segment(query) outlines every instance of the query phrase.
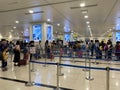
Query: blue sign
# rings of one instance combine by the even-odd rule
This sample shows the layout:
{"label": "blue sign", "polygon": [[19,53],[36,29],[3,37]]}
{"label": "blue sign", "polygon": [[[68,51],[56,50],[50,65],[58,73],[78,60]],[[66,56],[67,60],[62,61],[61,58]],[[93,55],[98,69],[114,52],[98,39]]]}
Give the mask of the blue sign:
{"label": "blue sign", "polygon": [[53,27],[49,26],[47,28],[47,40],[52,40],[52,28]]}
{"label": "blue sign", "polygon": [[70,34],[65,34],[64,39],[65,37],[65,41],[70,41]]}
{"label": "blue sign", "polygon": [[40,24],[36,24],[38,25],[33,25],[33,40],[42,40],[42,25]]}
{"label": "blue sign", "polygon": [[120,32],[116,32],[116,41],[120,41]]}

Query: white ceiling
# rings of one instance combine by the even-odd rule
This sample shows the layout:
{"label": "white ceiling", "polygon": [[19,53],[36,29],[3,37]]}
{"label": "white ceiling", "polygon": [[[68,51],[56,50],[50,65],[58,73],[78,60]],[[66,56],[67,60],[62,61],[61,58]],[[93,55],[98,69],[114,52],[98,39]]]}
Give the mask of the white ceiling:
{"label": "white ceiling", "polygon": [[[0,32],[3,36],[7,36],[11,30],[13,30],[15,31],[11,33],[15,34],[18,33],[19,35],[22,34],[23,30],[24,30],[28,28],[30,23],[32,22],[36,22],[47,21],[47,19],[51,19],[51,22],[49,23],[53,24],[54,28],[54,32],[64,32],[64,26],[72,31],[79,33],[81,35],[86,36],[90,36],[90,34],[87,26],[86,21],[90,21],[91,30],[94,37],[95,36],[100,36],[110,29],[114,29],[112,28],[116,26],[114,25],[120,24],[120,0],[0,0]],[[81,2],[85,2],[87,6],[92,5],[96,5],[97,3],[97,6],[89,7],[79,8],[79,6]],[[24,14],[29,12],[28,11],[28,10],[32,10],[36,12],[40,11],[44,11],[44,13],[30,14]],[[84,10],[86,10],[89,12],[86,14],[82,14],[83,9]],[[84,15],[88,15],[89,17],[87,20],[86,18],[85,20]],[[18,24],[15,23],[16,19],[17,20],[21,22]],[[75,9],[71,9],[71,7],[78,7]],[[59,23],[61,24],[58,28],[57,24]],[[12,27],[16,26],[17,28],[15,29]]]}

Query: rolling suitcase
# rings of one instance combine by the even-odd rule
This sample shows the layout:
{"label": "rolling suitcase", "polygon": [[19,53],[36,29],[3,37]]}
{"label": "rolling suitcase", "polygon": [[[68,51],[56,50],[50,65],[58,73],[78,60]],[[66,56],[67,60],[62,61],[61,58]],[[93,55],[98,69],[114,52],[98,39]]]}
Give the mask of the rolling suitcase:
{"label": "rolling suitcase", "polygon": [[18,64],[18,66],[25,65],[27,64],[27,61],[25,59],[21,59]]}
{"label": "rolling suitcase", "polygon": [[80,52],[77,52],[78,57],[81,58],[82,58],[83,52],[79,51]]}
{"label": "rolling suitcase", "polygon": [[23,59],[20,60],[18,64],[18,66],[25,65],[27,64],[28,57],[28,53],[25,53]]}

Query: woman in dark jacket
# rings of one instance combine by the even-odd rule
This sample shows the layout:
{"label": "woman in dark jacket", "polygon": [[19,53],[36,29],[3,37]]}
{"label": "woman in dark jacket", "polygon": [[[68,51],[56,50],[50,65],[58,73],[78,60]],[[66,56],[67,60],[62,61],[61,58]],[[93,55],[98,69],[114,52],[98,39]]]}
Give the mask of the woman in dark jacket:
{"label": "woman in dark jacket", "polygon": [[20,43],[21,42],[17,41],[14,49],[14,58],[13,63],[14,61],[14,66],[17,66],[20,60]]}

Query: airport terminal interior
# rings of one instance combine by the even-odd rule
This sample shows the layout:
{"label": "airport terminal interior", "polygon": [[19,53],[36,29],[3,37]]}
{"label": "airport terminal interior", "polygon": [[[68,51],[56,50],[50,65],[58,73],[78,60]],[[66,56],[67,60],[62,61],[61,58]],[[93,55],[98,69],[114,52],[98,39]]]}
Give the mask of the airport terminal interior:
{"label": "airport terminal interior", "polygon": [[120,0],[0,0],[0,90],[120,90]]}

